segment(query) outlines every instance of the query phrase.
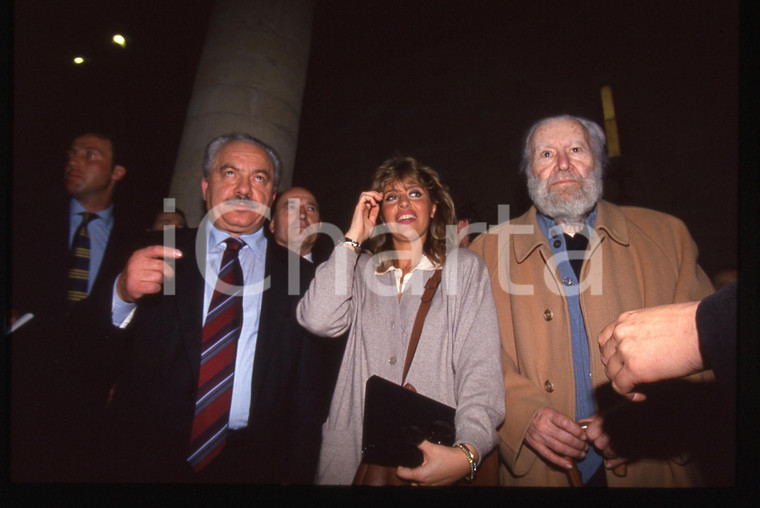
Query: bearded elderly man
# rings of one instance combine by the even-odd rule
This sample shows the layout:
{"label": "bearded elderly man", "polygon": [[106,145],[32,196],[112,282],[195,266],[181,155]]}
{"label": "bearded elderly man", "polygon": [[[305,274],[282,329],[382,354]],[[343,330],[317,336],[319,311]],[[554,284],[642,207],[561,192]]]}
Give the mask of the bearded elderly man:
{"label": "bearded elderly man", "polygon": [[[508,486],[567,486],[576,463],[585,486],[635,487],[692,486],[702,482],[690,447],[679,448],[678,430],[669,416],[656,420],[676,404],[674,388],[644,409],[611,392],[595,340],[602,328],[624,311],[648,306],[700,299],[714,291],[709,280],[697,263],[697,249],[683,222],[671,216],[644,208],[620,207],[601,199],[605,136],[598,124],[585,119],[566,115],[539,120],[527,131],[521,170],[526,174],[533,206],[521,217],[491,229],[473,242],[471,249],[480,254],[488,264],[499,316],[506,395],[507,418],[500,432],[500,450],[507,467],[502,469],[501,482]],[[707,383],[689,382],[683,390],[695,389],[701,395]],[[695,415],[683,415],[691,424]]]}

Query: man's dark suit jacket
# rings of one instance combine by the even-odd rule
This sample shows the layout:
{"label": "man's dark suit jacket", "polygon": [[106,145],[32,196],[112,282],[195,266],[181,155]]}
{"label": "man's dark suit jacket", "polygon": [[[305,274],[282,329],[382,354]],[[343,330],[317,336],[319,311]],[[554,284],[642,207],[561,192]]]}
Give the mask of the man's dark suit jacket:
{"label": "man's dark suit jacket", "polygon": [[44,236],[32,231],[16,232],[13,241],[13,258],[11,278],[12,290],[12,308],[21,314],[32,311],[34,319],[19,329],[18,334],[28,336],[27,330],[43,327],[45,331],[61,331],[64,322],[70,322],[78,328],[76,335],[81,335],[88,330],[103,329],[108,322],[96,309],[110,308],[110,301],[103,302],[97,295],[108,293],[115,277],[122,269],[137,240],[137,234],[130,217],[125,215],[123,209],[115,206],[113,213],[114,223],[107,243],[102,262],[89,297],[69,309],[67,303],[69,248],[69,199],[56,208],[63,213],[45,217],[47,227],[43,228]]}
{"label": "man's dark suit jacket", "polygon": [[114,439],[117,455],[112,462],[118,468],[111,471],[118,480],[139,481],[271,483],[312,483],[315,470],[321,432],[321,418],[315,415],[314,400],[325,400],[320,383],[321,368],[309,360],[313,354],[312,338],[296,323],[295,308],[313,275],[313,266],[299,258],[298,264],[300,271],[296,294],[288,294],[288,257],[274,241],[267,241],[265,276],[270,279],[270,287],[263,292],[253,371],[251,409],[247,428],[235,432],[220,456],[200,473],[193,473],[186,461],[195,401],[200,361],[203,308],[203,278],[196,261],[196,229],[177,230],[176,247],[184,253],[176,263],[175,295],[148,295],[140,300],[132,321],[123,332],[130,348],[124,378],[117,384],[112,409]]}
{"label": "man's dark suit jacket", "polygon": [[[42,481],[78,479],[92,466],[90,452],[97,451],[97,439],[93,439],[92,432],[97,430],[121,353],[101,337],[110,331],[110,286],[124,265],[136,238],[131,218],[115,205],[113,214],[114,222],[99,271],[89,297],[69,308],[67,303],[69,246],[69,198],[55,208],[65,213],[43,214],[38,219],[47,221],[45,229],[35,229],[30,218],[28,228],[14,231],[13,246],[11,307],[20,314],[31,312],[35,317],[10,336],[12,369],[11,386],[12,407],[11,416],[12,476],[20,480]],[[45,235],[36,235],[35,231],[45,231]]]}

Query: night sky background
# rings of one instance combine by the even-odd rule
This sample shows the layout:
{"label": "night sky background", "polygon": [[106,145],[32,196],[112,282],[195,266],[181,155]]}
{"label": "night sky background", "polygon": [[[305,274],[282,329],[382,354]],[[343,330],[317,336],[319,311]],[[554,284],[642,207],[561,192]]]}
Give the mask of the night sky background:
{"label": "night sky background", "polygon": [[[324,220],[346,228],[358,193],[367,186],[373,169],[394,152],[410,155],[440,171],[459,203],[472,202],[484,222],[496,223],[498,204],[509,204],[512,218],[529,207],[524,181],[517,173],[523,134],[533,121],[549,114],[574,113],[604,123],[599,88],[612,85],[622,152],[607,172],[605,197],[613,202],[651,207],[683,218],[701,249],[701,261],[708,273],[736,265],[739,24],[739,3],[699,0],[619,2],[563,1],[527,2],[467,1],[414,1],[356,2],[328,0],[316,2],[312,42],[293,182],[310,187],[320,202]],[[140,204],[134,220],[146,224],[168,192],[212,2],[101,2],[86,0],[63,2],[25,0],[14,5],[13,215],[28,217],[33,195],[36,209],[60,196],[64,155],[72,138],[84,130],[111,132],[117,143],[117,156],[128,168],[117,198]],[[110,43],[110,35],[119,30],[129,38],[126,49]],[[73,66],[70,59],[79,52],[92,58],[87,65]]]}
{"label": "night sky background", "polygon": [[[324,220],[346,229],[358,193],[367,186],[373,169],[394,152],[412,155],[441,172],[458,202],[474,203],[484,222],[495,223],[499,204],[510,204],[512,218],[529,208],[525,184],[517,172],[524,132],[533,121],[550,114],[573,113],[603,122],[600,87],[609,84],[613,89],[623,157],[613,161],[605,179],[605,197],[613,202],[649,207],[683,218],[700,248],[700,262],[709,274],[737,266],[737,253],[741,254],[740,314],[739,397],[742,418],[756,418],[758,375],[757,258],[760,254],[758,228],[757,111],[757,11],[750,2],[702,0],[634,1],[377,1],[320,0],[316,2],[308,76],[304,95],[293,184],[308,186],[319,199]],[[7,86],[5,173],[6,214],[11,218],[2,240],[25,256],[24,239],[44,231],[59,209],[65,153],[73,137],[87,130],[103,131],[116,139],[118,160],[129,168],[127,178],[120,185],[116,199],[136,205],[134,223],[144,228],[168,192],[212,1],[23,0],[6,5],[5,57]],[[740,458],[754,461],[758,437],[751,422],[740,429]],[[126,50],[111,44],[110,36],[118,30],[129,37]],[[738,470],[740,481],[755,484],[752,467]],[[91,58],[88,65],[76,67],[70,61],[79,52]]]}

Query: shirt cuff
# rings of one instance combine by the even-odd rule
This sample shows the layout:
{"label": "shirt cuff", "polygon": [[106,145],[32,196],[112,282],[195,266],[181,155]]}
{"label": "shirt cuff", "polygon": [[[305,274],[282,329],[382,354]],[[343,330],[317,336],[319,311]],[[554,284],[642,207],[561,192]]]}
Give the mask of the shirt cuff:
{"label": "shirt cuff", "polygon": [[112,324],[120,328],[126,328],[131,321],[137,307],[136,303],[125,302],[119,298],[116,288],[116,280],[114,283],[112,295]]}

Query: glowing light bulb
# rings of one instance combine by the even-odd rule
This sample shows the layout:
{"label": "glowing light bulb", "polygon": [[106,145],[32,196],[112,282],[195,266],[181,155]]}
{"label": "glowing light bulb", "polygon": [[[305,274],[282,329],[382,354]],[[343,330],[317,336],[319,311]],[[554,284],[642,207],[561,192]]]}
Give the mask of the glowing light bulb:
{"label": "glowing light bulb", "polygon": [[126,47],[126,41],[125,37],[120,34],[116,34],[112,36],[112,41],[116,44],[122,47]]}
{"label": "glowing light bulb", "polygon": [[78,56],[73,59],[73,62],[78,65],[83,64],[85,61],[84,57]]}

